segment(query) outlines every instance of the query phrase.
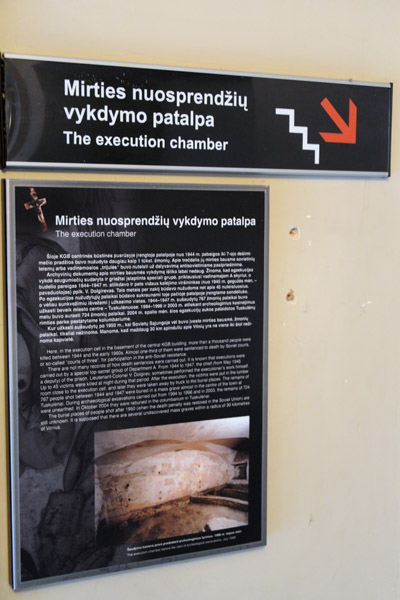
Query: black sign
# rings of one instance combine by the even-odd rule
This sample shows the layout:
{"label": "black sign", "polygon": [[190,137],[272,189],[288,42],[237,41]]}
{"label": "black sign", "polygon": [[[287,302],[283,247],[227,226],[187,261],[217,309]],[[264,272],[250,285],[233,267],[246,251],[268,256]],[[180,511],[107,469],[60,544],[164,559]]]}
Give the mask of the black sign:
{"label": "black sign", "polygon": [[61,59],[5,55],[3,69],[5,100],[5,146],[3,165],[10,168],[51,168],[175,171],[239,172],[262,175],[272,173],[389,176],[392,85],[266,76],[90,62],[73,62]]}
{"label": "black sign", "polygon": [[15,589],[54,581],[265,544],[267,344],[268,200],[266,188],[164,187],[8,181],[7,188],[8,285],[11,445],[13,582]]}

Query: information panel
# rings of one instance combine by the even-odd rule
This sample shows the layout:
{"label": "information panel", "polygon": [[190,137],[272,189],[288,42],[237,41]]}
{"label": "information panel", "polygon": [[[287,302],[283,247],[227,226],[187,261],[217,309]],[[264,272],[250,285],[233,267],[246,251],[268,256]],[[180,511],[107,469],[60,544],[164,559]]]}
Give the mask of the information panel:
{"label": "information panel", "polygon": [[7,181],[7,242],[11,448],[13,584],[16,589],[44,583],[265,544],[267,344],[268,218],[268,189],[259,187],[173,187],[26,181]]}
{"label": "information panel", "polygon": [[75,62],[70,60],[5,54],[3,70],[5,104],[3,165],[9,168],[50,168],[176,171],[240,172],[255,175],[290,174],[389,176],[392,85],[329,80],[284,77],[227,72],[179,69],[88,61]]}

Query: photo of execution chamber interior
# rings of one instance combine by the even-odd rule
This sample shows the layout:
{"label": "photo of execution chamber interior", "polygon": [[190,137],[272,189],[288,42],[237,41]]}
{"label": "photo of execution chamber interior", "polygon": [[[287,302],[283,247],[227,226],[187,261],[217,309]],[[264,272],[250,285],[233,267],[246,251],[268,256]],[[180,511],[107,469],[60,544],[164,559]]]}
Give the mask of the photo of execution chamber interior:
{"label": "photo of execution chamber interior", "polygon": [[114,545],[138,543],[204,532],[248,526],[249,466],[249,417],[240,417],[100,432],[95,433],[95,499],[96,541],[98,545]]}

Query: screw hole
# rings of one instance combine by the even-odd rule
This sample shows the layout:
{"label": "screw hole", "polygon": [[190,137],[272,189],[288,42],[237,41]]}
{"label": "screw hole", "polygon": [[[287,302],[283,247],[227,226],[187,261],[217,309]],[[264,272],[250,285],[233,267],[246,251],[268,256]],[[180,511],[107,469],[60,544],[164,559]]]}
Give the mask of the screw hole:
{"label": "screw hole", "polygon": [[295,302],[295,298],[294,291],[291,289],[287,292],[286,297],[286,301],[289,302],[293,303]]}
{"label": "screw hole", "polygon": [[297,227],[292,227],[289,232],[290,237],[295,240],[298,240],[300,236],[300,229]]}

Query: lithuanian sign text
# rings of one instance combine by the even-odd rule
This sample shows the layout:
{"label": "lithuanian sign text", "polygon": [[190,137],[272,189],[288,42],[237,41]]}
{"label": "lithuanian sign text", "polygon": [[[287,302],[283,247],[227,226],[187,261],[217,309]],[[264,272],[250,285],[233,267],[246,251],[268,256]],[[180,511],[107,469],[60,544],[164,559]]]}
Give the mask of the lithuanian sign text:
{"label": "lithuanian sign text", "polygon": [[5,148],[2,166],[13,168],[31,167],[35,168],[57,167],[79,169],[98,169],[242,172],[255,174],[308,173],[340,175],[387,176],[390,170],[391,85],[265,76],[93,62],[71,62],[61,59],[5,55],[3,69],[5,100]]}

